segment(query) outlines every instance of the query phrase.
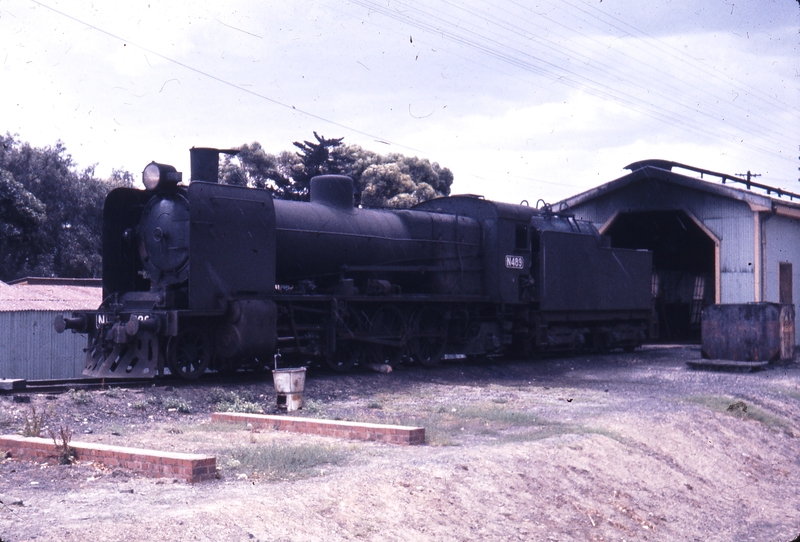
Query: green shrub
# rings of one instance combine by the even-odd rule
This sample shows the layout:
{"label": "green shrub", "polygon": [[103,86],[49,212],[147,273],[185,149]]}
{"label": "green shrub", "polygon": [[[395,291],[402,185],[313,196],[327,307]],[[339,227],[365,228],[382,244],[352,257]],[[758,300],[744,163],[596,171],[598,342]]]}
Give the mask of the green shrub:
{"label": "green shrub", "polygon": [[242,392],[242,396],[232,391],[227,392],[215,387],[211,394],[211,400],[215,405],[215,410],[219,412],[254,413],[264,413],[263,407],[253,400],[253,394],[246,392]]}
{"label": "green shrub", "polygon": [[181,413],[191,413],[191,407],[190,403],[178,398],[174,397],[169,397],[163,400],[162,405],[166,410],[176,410]]}
{"label": "green shrub", "polygon": [[85,390],[81,390],[69,389],[68,393],[73,403],[78,404],[87,404],[92,402],[93,398],[91,393]]}
{"label": "green shrub", "polygon": [[131,408],[133,408],[137,410],[146,410],[149,405],[148,401],[144,400],[140,400],[132,403],[130,403]]}

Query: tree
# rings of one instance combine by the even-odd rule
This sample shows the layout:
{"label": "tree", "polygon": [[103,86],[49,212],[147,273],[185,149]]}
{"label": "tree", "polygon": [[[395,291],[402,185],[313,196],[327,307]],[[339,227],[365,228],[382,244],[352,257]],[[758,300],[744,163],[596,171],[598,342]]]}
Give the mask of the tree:
{"label": "tree", "polygon": [[276,156],[265,152],[258,142],[239,146],[239,152],[236,156],[226,155],[220,169],[219,179],[224,184],[265,189],[269,190],[277,199],[302,199],[302,194],[307,194],[307,182],[305,190],[297,186],[295,178],[303,176],[304,166],[298,156],[285,151]]}
{"label": "tree", "polygon": [[101,257],[102,209],[107,192],[115,186],[131,186],[133,177],[128,171],[115,170],[108,182],[95,178],[94,165],[78,172],[62,141],[58,141],[54,146],[35,148],[8,134],[0,139],[0,222],[3,228],[0,242],[3,252],[0,261],[0,280],[10,280],[27,276],[96,277],[101,275]]}
{"label": "tree", "polygon": [[336,174],[341,173],[341,164],[336,160],[331,159],[332,155],[331,150],[339,146],[344,138],[328,139],[313,132],[317,143],[307,141],[301,142],[293,142],[294,146],[301,150],[297,154],[303,167],[295,169],[292,176],[293,184],[293,194],[298,197],[290,199],[308,200],[309,196],[310,180],[316,176],[326,174]]}
{"label": "tree", "polygon": [[310,179],[314,176],[324,174],[343,174],[353,178],[356,191],[360,196],[361,204],[370,207],[410,207],[431,198],[449,195],[453,179],[452,171],[428,160],[395,153],[383,156],[356,145],[342,144],[343,138],[328,139],[314,132],[316,143],[308,141],[293,143],[301,151],[293,154],[285,151],[276,156],[265,152],[258,142],[243,145],[235,159],[227,155],[220,170],[220,181],[224,183],[270,190],[277,199],[308,200]]}
{"label": "tree", "polygon": [[0,277],[6,278],[15,277],[18,270],[27,268],[31,253],[31,248],[43,245],[44,240],[41,236],[41,227],[46,219],[46,206],[32,194],[20,183],[16,181],[11,173],[0,169]]}
{"label": "tree", "polygon": [[441,168],[438,163],[432,163],[428,160],[415,157],[406,157],[400,154],[391,154],[379,159],[378,163],[369,166],[358,176],[354,178],[362,194],[361,199],[363,205],[375,207],[387,207],[408,208],[430,199],[449,195],[454,176],[448,168]]}

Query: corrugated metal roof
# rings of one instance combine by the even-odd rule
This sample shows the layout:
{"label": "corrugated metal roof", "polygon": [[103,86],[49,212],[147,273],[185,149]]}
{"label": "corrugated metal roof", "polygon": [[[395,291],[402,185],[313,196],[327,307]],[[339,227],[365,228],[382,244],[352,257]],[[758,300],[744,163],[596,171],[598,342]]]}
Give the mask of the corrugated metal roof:
{"label": "corrugated metal roof", "polygon": [[[715,183],[676,173],[670,170],[667,166],[688,167],[669,162],[652,160],[629,165],[633,172],[622,177],[566,199],[553,205],[554,209],[566,209],[583,205],[603,195],[613,192],[631,184],[647,179],[655,179],[698,190],[704,192],[747,203],[752,210],[767,211],[775,211],[779,214],[800,218],[800,204],[794,201],[788,201],[776,197],[772,194],[766,195],[759,194],[727,184]],[[660,161],[668,166],[659,164]],[[728,176],[729,180],[735,176]]]}
{"label": "corrugated metal roof", "polygon": [[88,286],[83,283],[70,283],[60,279],[49,281],[45,279],[27,279],[11,285],[0,282],[0,312],[25,311],[43,311],[96,310],[102,302],[102,288],[98,286]]}

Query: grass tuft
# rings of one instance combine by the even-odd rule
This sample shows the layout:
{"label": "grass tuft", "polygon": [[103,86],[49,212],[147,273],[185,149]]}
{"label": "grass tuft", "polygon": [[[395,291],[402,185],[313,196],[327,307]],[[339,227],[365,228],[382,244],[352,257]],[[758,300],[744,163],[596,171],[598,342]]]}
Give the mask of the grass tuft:
{"label": "grass tuft", "polygon": [[794,435],[794,428],[790,421],[783,417],[772,413],[757,405],[740,399],[726,396],[693,396],[686,399],[690,402],[703,406],[715,411],[741,419],[756,421],[770,428],[783,431],[790,435]]}
{"label": "grass tuft", "polygon": [[603,436],[626,445],[625,439],[615,432],[600,428],[569,424],[555,423],[550,425],[534,428],[530,428],[524,431],[505,434],[499,438],[498,443],[507,443],[532,442],[565,435],[590,435],[594,434]]}
{"label": "grass tuft", "polygon": [[306,414],[312,416],[318,417],[324,415],[324,410],[321,402],[310,399],[304,401],[303,409]]}
{"label": "grass tuft", "polygon": [[346,459],[346,453],[338,447],[308,444],[300,445],[273,444],[264,445],[259,444],[243,445],[218,450],[217,454],[223,467],[235,473],[245,473],[257,478],[265,480],[291,480],[311,477],[321,474],[320,467],[338,465],[344,463]]}

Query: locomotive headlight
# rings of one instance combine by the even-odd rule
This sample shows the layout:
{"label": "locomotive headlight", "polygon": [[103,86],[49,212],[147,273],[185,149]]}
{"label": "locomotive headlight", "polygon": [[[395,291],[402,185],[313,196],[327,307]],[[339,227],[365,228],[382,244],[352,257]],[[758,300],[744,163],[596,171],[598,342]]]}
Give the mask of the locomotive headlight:
{"label": "locomotive headlight", "polygon": [[176,171],[175,167],[168,165],[152,162],[147,165],[143,171],[142,176],[144,187],[149,191],[176,185],[182,180],[182,174]]}

